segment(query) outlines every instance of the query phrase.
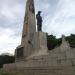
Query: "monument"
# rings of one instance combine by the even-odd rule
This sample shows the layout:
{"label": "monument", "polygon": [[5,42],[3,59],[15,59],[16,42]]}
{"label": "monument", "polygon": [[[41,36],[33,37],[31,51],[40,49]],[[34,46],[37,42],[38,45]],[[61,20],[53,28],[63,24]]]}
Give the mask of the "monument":
{"label": "monument", "polygon": [[43,49],[47,50],[47,42],[46,33],[40,32],[36,32],[36,23],[35,19],[36,21],[35,17],[35,13],[34,0],[27,0],[26,6],[26,10],[25,15],[23,29],[22,36],[21,45],[16,48],[15,52],[15,56],[16,60],[18,60],[22,59],[20,60],[24,59],[29,56],[35,52],[37,51],[35,50],[39,51],[39,50]]}
{"label": "monument", "polygon": [[47,46],[47,42],[46,33],[40,32],[36,32],[35,14],[34,0],[27,0],[26,7],[26,11],[24,21],[22,36],[21,45],[16,48],[15,53],[15,63],[9,64],[5,64],[3,68],[3,69],[2,73],[4,71],[5,73],[9,73],[9,75],[75,75],[75,49],[70,48],[68,42],[66,41],[64,36],[62,36],[62,44],[58,47],[55,48],[55,49],[48,51]]}

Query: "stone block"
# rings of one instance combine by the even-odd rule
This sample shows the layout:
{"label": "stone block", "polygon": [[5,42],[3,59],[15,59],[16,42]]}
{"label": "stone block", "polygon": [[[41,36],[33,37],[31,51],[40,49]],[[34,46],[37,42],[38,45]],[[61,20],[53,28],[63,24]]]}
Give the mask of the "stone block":
{"label": "stone block", "polygon": [[66,58],[69,59],[74,59],[75,57],[75,51],[71,49],[72,50],[66,51]]}
{"label": "stone block", "polygon": [[46,62],[48,62],[48,67],[53,66],[57,66],[57,62],[56,59],[50,59]]}
{"label": "stone block", "polygon": [[58,60],[66,59],[66,53],[64,52],[62,52],[58,54],[57,57]]}
{"label": "stone block", "polygon": [[72,50],[71,48],[71,58],[74,58],[75,60],[75,50],[74,49]]}
{"label": "stone block", "polygon": [[72,62],[72,66],[75,66],[75,59],[71,59]]}
{"label": "stone block", "polygon": [[71,54],[71,50],[67,50],[69,51],[66,51],[66,57],[67,59],[71,59],[72,58]]}
{"label": "stone block", "polygon": [[63,59],[62,61],[61,59],[61,66],[72,66],[72,63],[70,59],[66,60],[67,59]]}
{"label": "stone block", "polygon": [[47,50],[47,34],[43,32],[37,32],[34,34],[35,46],[35,50],[39,50],[40,48],[40,50],[45,49]]}

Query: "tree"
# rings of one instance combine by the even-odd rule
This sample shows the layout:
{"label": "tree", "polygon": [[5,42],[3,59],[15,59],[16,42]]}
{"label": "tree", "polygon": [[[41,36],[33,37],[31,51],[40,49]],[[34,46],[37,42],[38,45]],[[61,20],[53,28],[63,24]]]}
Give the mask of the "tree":
{"label": "tree", "polygon": [[13,63],[15,61],[15,57],[14,56],[2,55],[0,57],[0,68],[4,67],[3,66],[3,64]]}
{"label": "tree", "polygon": [[60,45],[61,43],[61,39],[56,39],[56,37],[52,35],[47,35],[47,46],[49,50],[51,50],[55,48],[55,47]]}
{"label": "tree", "polygon": [[70,47],[75,48],[75,35],[74,34],[70,34],[72,35],[66,37],[66,40],[69,42],[70,46]]}

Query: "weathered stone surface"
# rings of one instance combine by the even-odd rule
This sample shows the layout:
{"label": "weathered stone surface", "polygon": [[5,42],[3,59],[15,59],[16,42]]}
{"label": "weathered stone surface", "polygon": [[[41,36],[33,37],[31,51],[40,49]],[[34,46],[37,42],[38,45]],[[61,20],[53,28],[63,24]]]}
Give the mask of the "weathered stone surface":
{"label": "weathered stone surface", "polygon": [[[18,49],[18,47],[17,46],[16,50],[15,54],[16,52],[16,56],[18,55],[17,52],[17,50],[22,49],[20,47],[23,46],[23,57],[26,57],[30,55],[34,49],[35,42],[34,41],[34,35],[36,31],[36,27],[35,14],[34,1],[35,0],[27,0],[26,6],[26,10],[25,15],[23,29],[22,36],[21,44]],[[16,58],[17,58],[18,57],[16,57]],[[19,58],[18,59],[19,61]]]}
{"label": "weathered stone surface", "polygon": [[21,75],[75,75],[75,67],[72,68],[71,66],[67,67],[60,66],[58,67],[39,67],[33,68],[35,67],[32,68],[30,67],[22,69],[17,69],[15,70],[14,68],[14,74],[12,70],[11,73],[9,72],[7,72],[14,75],[18,75],[16,74]]}
{"label": "weathered stone surface", "polygon": [[[44,48],[45,48],[47,47],[41,47],[41,51],[40,49],[39,51],[37,50],[36,49],[34,53],[33,51],[33,56],[31,58],[27,59],[26,60],[22,62],[23,61],[15,63],[14,68],[12,69],[11,67],[11,70],[15,70],[13,69],[16,68],[17,68],[18,72],[21,68],[23,72],[24,69],[24,74],[28,75],[28,74],[33,75],[37,74],[35,75],[75,75],[75,50],[74,52],[75,49],[69,48],[70,49],[66,48],[64,49],[66,50],[61,50],[65,48],[63,46],[62,48],[62,44],[61,46],[56,48],[51,51],[45,51],[45,53],[43,55],[40,53],[40,56],[38,52],[42,52],[43,52]],[[43,45],[36,44],[39,45],[38,48],[39,50],[40,47],[40,46],[44,45],[45,46],[45,45],[41,43]],[[43,40],[42,38],[41,40]],[[36,42],[38,42],[37,40]]]}
{"label": "weathered stone surface", "polygon": [[[34,4],[33,0],[28,0],[27,2],[26,11],[24,25],[23,29],[22,40],[21,45],[17,47],[15,52],[16,62],[12,64],[5,64],[3,68],[3,71],[6,72],[10,73],[10,75],[11,75],[12,72],[12,75],[75,75],[75,49],[70,48],[69,43],[66,41],[64,35],[62,38],[62,45],[61,43],[60,47],[56,47],[56,48],[50,51],[48,51],[47,46],[47,42],[46,33],[40,32],[36,32],[35,25],[35,15]],[[17,51],[20,50],[22,51]]]}
{"label": "weathered stone surface", "polygon": [[43,32],[37,32],[34,34],[35,46],[34,44],[35,50],[39,50],[46,49],[47,51],[47,34]]}

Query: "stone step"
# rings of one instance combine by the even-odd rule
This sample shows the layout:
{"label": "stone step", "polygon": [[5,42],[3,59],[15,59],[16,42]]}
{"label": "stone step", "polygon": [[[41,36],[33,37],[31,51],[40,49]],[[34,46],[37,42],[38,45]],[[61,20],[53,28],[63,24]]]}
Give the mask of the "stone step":
{"label": "stone step", "polygon": [[17,68],[13,70],[10,70],[9,73],[15,75],[75,75],[75,66],[72,67],[72,66],[67,67],[63,66],[58,67],[60,66],[55,67],[51,66],[52,67],[27,67],[20,69]]}

